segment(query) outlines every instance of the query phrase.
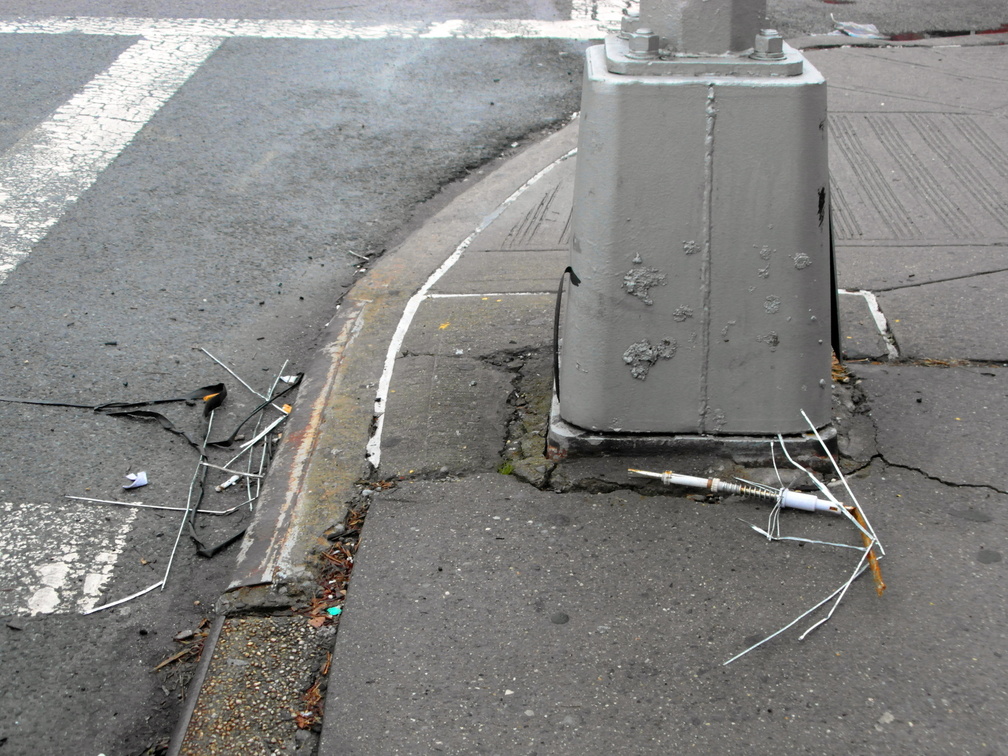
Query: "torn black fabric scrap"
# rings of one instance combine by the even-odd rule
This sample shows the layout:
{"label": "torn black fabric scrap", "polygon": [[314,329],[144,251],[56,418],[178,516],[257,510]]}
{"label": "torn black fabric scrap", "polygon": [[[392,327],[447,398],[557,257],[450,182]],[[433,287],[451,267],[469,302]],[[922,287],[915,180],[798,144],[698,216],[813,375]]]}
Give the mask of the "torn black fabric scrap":
{"label": "torn black fabric scrap", "polygon": [[136,402],[109,402],[92,407],[95,411],[102,412],[113,410],[122,410],[147,406],[184,401],[189,402],[200,400],[204,402],[204,417],[208,416],[210,412],[222,404],[227,395],[226,386],[222,383],[218,383],[199,388],[186,395],[176,397]]}
{"label": "torn black fabric scrap", "polygon": [[67,402],[62,401],[0,396],[0,402],[85,409],[117,415],[117,411],[133,409],[162,404],[180,402],[192,402],[201,399],[204,403],[204,416],[208,416],[210,412],[222,404],[227,395],[227,390],[225,384],[220,383],[202,387],[183,396],[135,402],[108,402],[95,405]]}
{"label": "torn black fabric scrap", "polygon": [[276,400],[284,396],[299,386],[304,374],[298,373],[295,381],[281,391],[276,393],[256,406],[253,410],[247,417],[243,419],[229,436],[225,438],[213,441],[208,441],[206,446],[221,447],[230,447],[235,441],[242,427],[261,412],[264,408],[268,406]]}

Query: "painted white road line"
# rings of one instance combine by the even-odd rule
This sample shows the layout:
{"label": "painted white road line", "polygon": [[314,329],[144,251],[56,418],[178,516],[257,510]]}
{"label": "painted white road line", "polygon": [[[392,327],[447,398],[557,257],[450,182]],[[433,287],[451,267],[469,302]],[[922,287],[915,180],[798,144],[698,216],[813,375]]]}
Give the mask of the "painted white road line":
{"label": "painted white road line", "polygon": [[468,299],[477,298],[487,300],[493,298],[499,299],[507,297],[528,296],[555,296],[557,292],[553,291],[526,291],[504,292],[461,293],[428,293],[427,299]]}
{"label": "painted white road line", "polygon": [[89,610],[97,604],[122,551],[136,515],[136,511],[117,512],[109,519],[107,509],[75,502],[26,504],[0,502],[0,519],[4,524],[0,532],[0,570],[4,583],[0,596],[0,614],[32,614],[70,613]]}
{"label": "painted white road line", "polygon": [[888,321],[874,293],[867,290],[850,290],[838,289],[838,295],[858,296],[864,299],[878,331],[886,346],[889,359],[893,361],[900,359],[900,352]]}
{"label": "painted white road line", "polygon": [[546,166],[519,187],[478,224],[471,234],[465,238],[412,296],[407,302],[388,347],[376,394],[374,414],[375,420],[374,429],[366,447],[365,456],[376,470],[380,465],[383,427],[394,368],[404,340],[420,306],[429,296],[430,289],[455,265],[478,235],[484,231],[511,205],[523,194],[556,167],[577,153],[575,148]]}
{"label": "painted white road line", "polygon": [[204,37],[189,40],[173,39],[142,39],[123,52],[113,64],[0,157],[0,283],[47,233],[69,207],[132,140],[138,131],[219,46],[220,38]]}
{"label": "painted white road line", "polygon": [[617,3],[597,3],[606,9],[593,18],[590,12],[565,21],[553,21],[529,19],[452,20],[437,22],[414,22],[398,24],[371,24],[360,22],[314,20],[169,19],[84,17],[29,19],[0,19],[0,33],[57,34],[82,34],[153,37],[182,37],[188,39],[204,37],[241,37],[308,40],[372,40],[392,38],[463,39],[513,38],[590,40],[603,38],[606,30],[619,25],[622,5]]}

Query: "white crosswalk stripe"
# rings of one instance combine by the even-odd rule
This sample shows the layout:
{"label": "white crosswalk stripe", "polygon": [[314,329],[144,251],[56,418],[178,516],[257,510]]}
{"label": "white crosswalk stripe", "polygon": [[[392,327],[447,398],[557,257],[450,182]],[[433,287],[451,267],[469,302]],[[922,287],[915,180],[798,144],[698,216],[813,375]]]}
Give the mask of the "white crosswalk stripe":
{"label": "white crosswalk stripe", "polygon": [[87,611],[96,605],[117,561],[136,515],[135,510],[118,511],[110,519],[107,510],[97,506],[70,502],[64,504],[0,502],[0,573],[3,577],[3,589],[0,593],[0,614],[45,614]]}
{"label": "white crosswalk stripe", "polygon": [[220,44],[219,38],[207,37],[184,40],[142,39],[123,52],[113,64],[0,157],[0,279],[1,283],[96,178],[119,154],[149,120]]}
{"label": "white crosswalk stripe", "polygon": [[0,20],[0,33],[55,34],[77,33],[82,34],[156,37],[239,37],[319,40],[409,38],[469,38],[473,39],[512,38],[599,39],[612,24],[618,25],[624,3],[612,2],[576,3],[571,20],[555,21],[528,19],[510,19],[452,20],[433,22],[420,21],[388,24],[327,20],[170,19],[77,17],[69,18]]}

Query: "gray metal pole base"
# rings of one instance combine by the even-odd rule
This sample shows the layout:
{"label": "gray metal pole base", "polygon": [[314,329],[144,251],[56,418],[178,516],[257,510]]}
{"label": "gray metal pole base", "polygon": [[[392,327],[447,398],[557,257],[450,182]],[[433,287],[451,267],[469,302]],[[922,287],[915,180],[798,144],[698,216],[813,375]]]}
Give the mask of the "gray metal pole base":
{"label": "gray metal pole base", "polygon": [[[778,466],[784,461],[776,436],[633,433],[608,433],[583,429],[567,422],[560,417],[558,398],[554,392],[547,434],[547,458],[554,460],[604,455],[617,456],[655,456],[713,458],[729,459],[739,465],[753,467],[772,466],[771,441],[774,447]],[[819,471],[829,465],[820,443],[812,433],[783,435],[789,453],[794,460]],[[830,424],[817,429],[832,454],[837,457],[837,430]]]}

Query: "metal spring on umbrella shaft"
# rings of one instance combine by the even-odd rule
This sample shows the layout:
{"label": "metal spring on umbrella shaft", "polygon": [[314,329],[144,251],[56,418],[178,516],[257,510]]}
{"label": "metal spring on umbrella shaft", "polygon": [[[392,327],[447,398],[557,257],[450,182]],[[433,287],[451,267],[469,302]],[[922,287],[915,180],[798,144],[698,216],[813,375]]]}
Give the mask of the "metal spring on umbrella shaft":
{"label": "metal spring on umbrella shaft", "polygon": [[728,482],[715,479],[715,486],[713,490],[718,493],[745,496],[763,500],[774,503],[778,500],[780,493],[777,491],[766,490],[750,485]]}

